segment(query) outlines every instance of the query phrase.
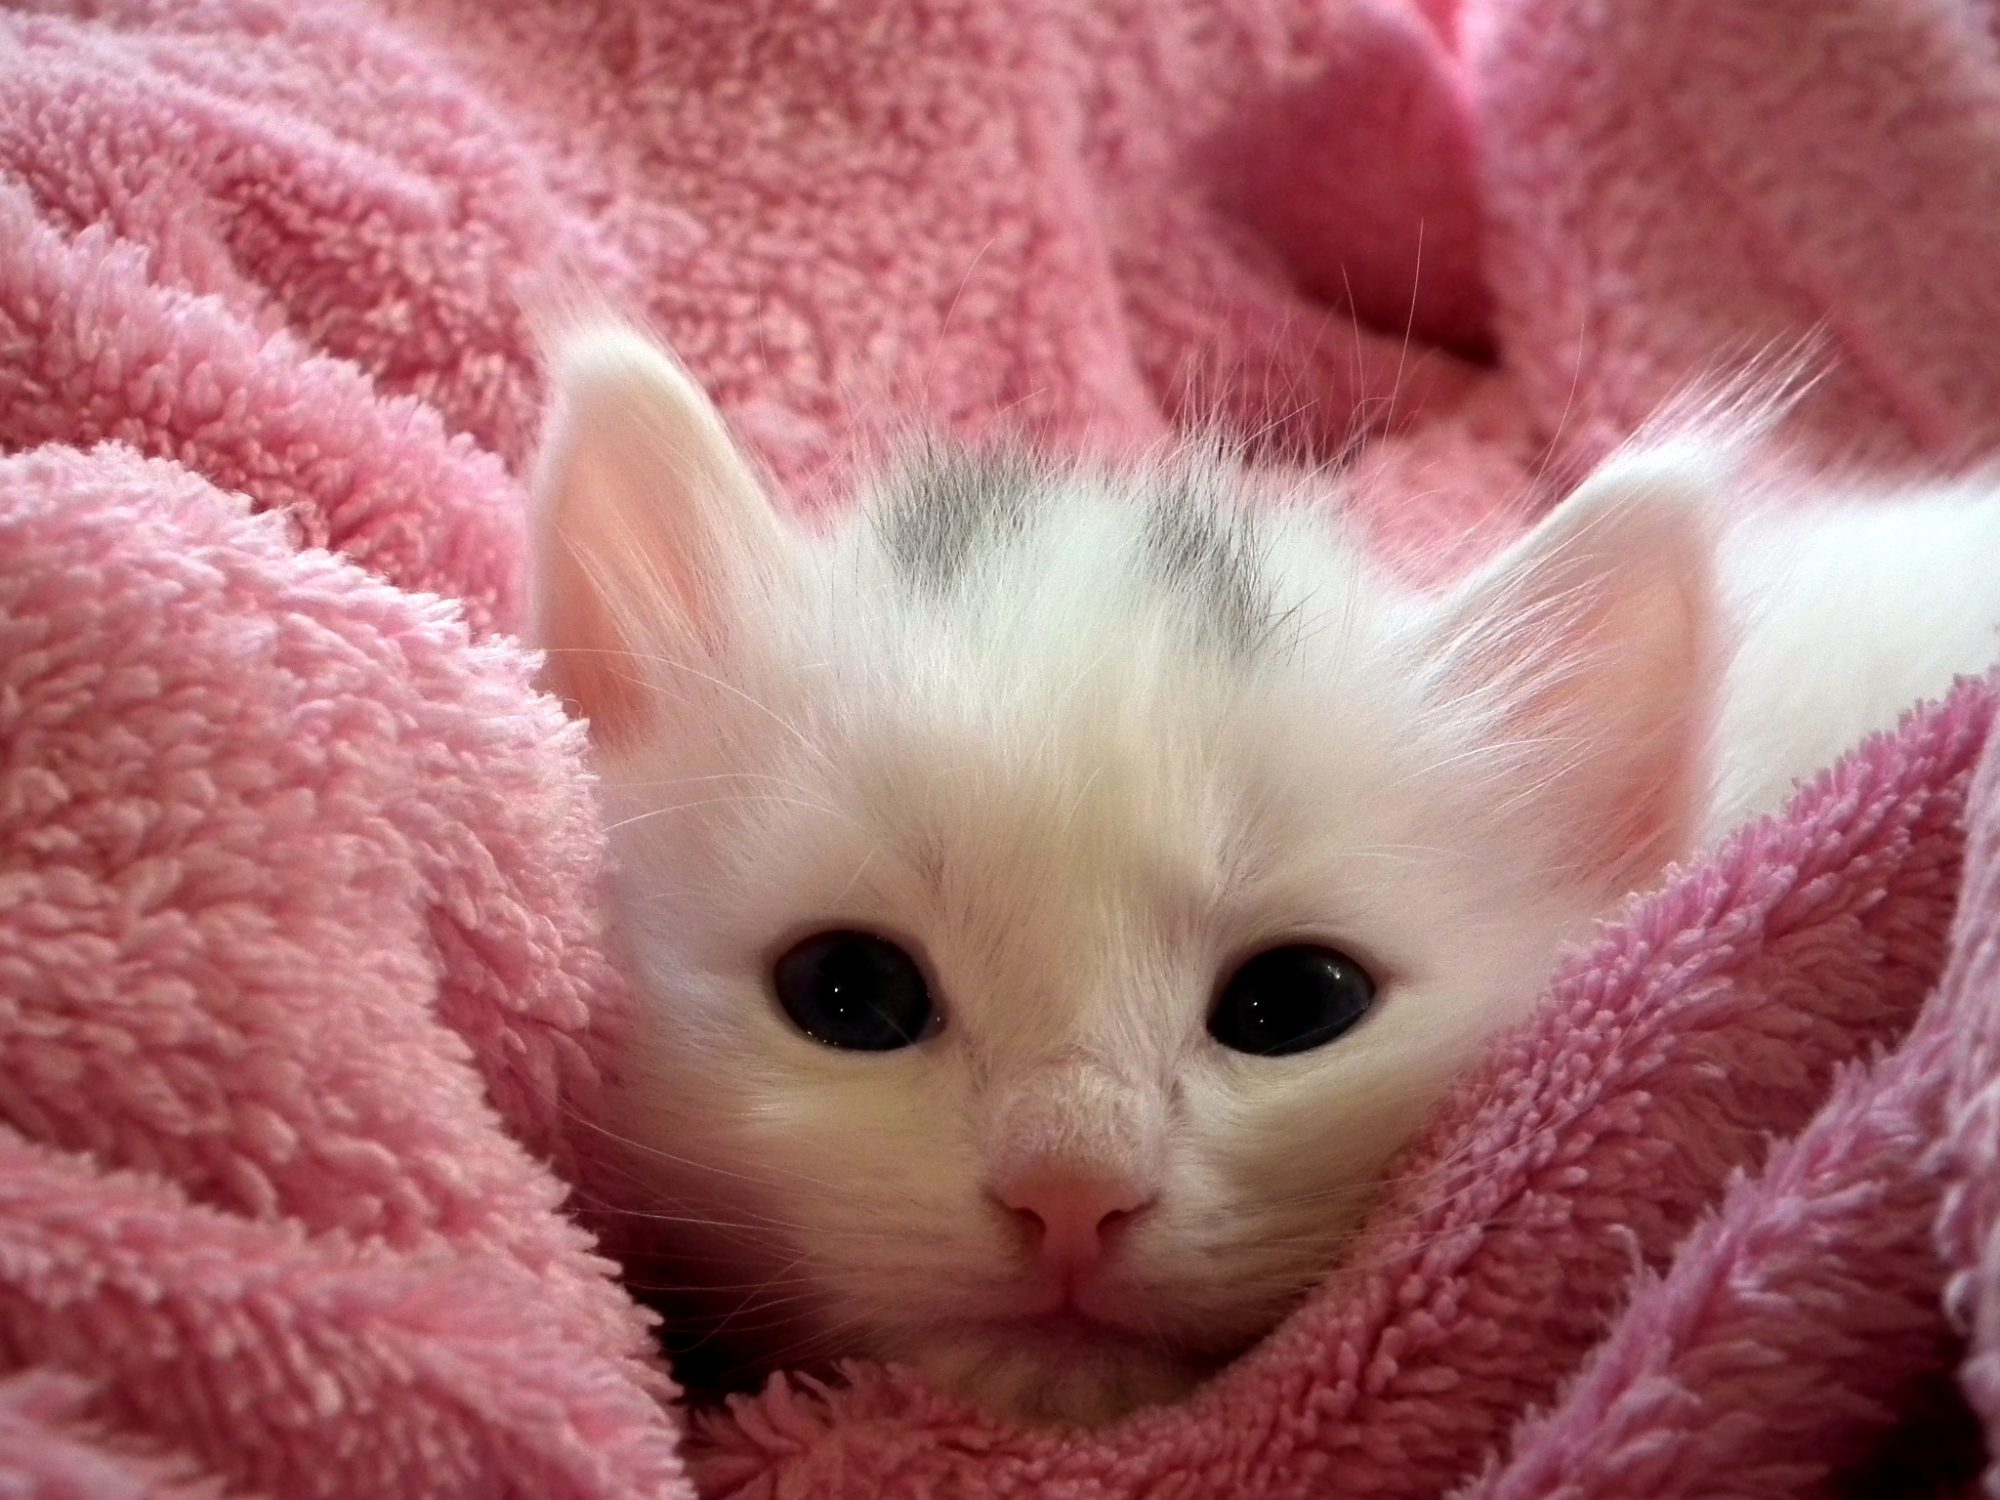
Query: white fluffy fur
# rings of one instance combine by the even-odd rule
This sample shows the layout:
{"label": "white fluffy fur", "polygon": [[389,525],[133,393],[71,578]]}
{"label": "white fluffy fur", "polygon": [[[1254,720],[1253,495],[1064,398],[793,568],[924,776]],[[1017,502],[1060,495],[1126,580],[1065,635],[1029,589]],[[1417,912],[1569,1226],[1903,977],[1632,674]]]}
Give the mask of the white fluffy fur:
{"label": "white fluffy fur", "polygon": [[[1274,505],[1255,524],[1275,625],[1248,657],[1204,647],[1179,599],[1140,561],[1139,516],[1149,477],[1059,473],[1057,495],[1009,543],[982,548],[944,601],[897,578],[866,501],[823,533],[775,525],[695,386],[634,334],[573,340],[558,368],[559,401],[543,473],[542,616],[552,684],[592,714],[625,940],[644,1010],[605,1128],[627,1143],[637,1211],[659,1214],[679,1269],[768,1354],[788,1360],[849,1352],[906,1361],[1019,1416],[1095,1420],[1174,1393],[1261,1335],[1343,1256],[1374,1183],[1455,1074],[1532,1000],[1558,946],[1626,890],[1930,691],[1994,655],[2000,510],[1983,491],[1735,522],[1736,471],[1698,442],[1621,459],[1490,569],[1438,598],[1413,597],[1368,563],[1326,512]],[[946,1017],[938,1034],[900,1052],[846,1054],[800,1036],[770,998],[770,962],[799,937],[832,926],[877,930],[920,956]],[[1156,1200],[1085,1294],[1097,1329],[1033,1325],[1047,1294],[985,1185],[1022,1155],[1058,1156],[1137,1182]],[[1293,1058],[1243,1057],[1209,1039],[1204,1016],[1231,965],[1264,945],[1325,940],[1363,959],[1383,984],[1376,1012],[1347,1038]]]}

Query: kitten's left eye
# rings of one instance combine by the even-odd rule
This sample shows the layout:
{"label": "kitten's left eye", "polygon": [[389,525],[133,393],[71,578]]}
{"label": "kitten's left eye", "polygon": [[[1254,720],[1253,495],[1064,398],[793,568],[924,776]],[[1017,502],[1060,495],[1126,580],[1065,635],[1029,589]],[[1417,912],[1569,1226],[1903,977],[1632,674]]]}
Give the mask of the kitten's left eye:
{"label": "kitten's left eye", "polygon": [[886,939],[860,931],[835,930],[808,937],[779,958],[773,970],[773,987],[781,1006],[799,1030],[816,1041],[837,1048],[868,1051],[896,1050],[921,1040],[933,1027],[936,1012],[921,969],[905,950]]}
{"label": "kitten's left eye", "polygon": [[1270,949],[1247,960],[1224,985],[1207,1023],[1211,1037],[1230,1049],[1259,1056],[1279,1056],[1305,1052],[1329,1043],[1355,1026],[1371,1008],[1377,988],[1373,979],[1359,963],[1334,948],[1295,943]]}

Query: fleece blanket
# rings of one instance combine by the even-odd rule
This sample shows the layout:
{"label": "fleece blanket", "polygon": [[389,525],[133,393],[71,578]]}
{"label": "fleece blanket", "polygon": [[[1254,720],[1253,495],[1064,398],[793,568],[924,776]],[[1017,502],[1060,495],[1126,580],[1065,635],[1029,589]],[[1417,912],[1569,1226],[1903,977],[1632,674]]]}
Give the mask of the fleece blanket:
{"label": "fleece blanket", "polygon": [[597,914],[598,859],[578,729],[539,695],[520,648],[522,476],[541,402],[529,334],[538,297],[583,283],[653,319],[802,506],[829,503],[881,434],[914,421],[1117,450],[1213,421],[1273,455],[1343,467],[1357,516],[1395,557],[1448,569],[1517,525],[1691,377],[1810,345],[1822,370],[1786,435],[1813,462],[1955,468],[2000,450],[2000,9],[1986,0],[924,0],[885,6],[782,0],[26,0],[0,11],[0,1494],[59,1497],[1445,1496],[1576,1499],[2000,1492],[2000,978],[2000,754],[1982,757],[1994,700],[1971,682],[1828,770],[1792,806],[1621,911],[1418,1144],[1353,1261],[1269,1340],[1186,1403],[1089,1436],[1009,1430],[885,1368],[801,1377],[691,1416],[584,1219],[615,1228],[587,1124],[628,1008]]}

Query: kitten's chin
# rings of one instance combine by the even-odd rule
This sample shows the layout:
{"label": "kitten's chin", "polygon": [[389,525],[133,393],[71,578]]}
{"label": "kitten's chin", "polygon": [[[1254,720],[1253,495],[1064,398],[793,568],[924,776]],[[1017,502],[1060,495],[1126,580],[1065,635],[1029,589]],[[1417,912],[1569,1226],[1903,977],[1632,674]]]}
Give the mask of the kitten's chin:
{"label": "kitten's chin", "polygon": [[998,1416],[1033,1425],[1101,1426],[1145,1407],[1166,1403],[1186,1395],[1213,1367],[1111,1331],[1073,1324],[1028,1321],[1017,1323],[976,1324],[938,1333],[906,1353],[905,1358],[946,1388]]}

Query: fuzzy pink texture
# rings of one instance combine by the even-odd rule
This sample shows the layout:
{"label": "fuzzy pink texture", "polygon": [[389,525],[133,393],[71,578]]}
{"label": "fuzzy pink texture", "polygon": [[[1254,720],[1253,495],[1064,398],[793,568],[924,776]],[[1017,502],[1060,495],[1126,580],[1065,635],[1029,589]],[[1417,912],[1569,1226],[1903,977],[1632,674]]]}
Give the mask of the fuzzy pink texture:
{"label": "fuzzy pink texture", "polygon": [[2000,448],[2000,22],[1988,0],[925,0],[883,7],[794,0],[29,0],[0,13],[0,1367],[0,1492],[53,1497],[688,1495],[777,1496],[1544,1496],[1795,1495],[1965,1483],[2000,1412],[2000,755],[1973,779],[1994,704],[1967,685],[1630,909],[1563,969],[1538,1020],[1461,1091],[1407,1165],[1441,1169],[1388,1204],[1355,1262],[1270,1340],[1186,1404],[1086,1438],[997,1427],[893,1372],[858,1368],[840,1389],[786,1380],[685,1436],[639,1315],[564,1211],[564,1180],[589,1182],[587,1113],[623,1009],[595,920],[597,857],[575,728],[530,690],[531,663],[501,638],[519,620],[522,493],[540,403],[525,310],[587,282],[657,321],[801,504],[821,503],[901,423],[1024,427],[1061,446],[1131,449],[1200,416],[1312,461],[1352,452],[1361,517],[1400,556],[1444,569],[1488,546],[1691,377],[1814,337],[1826,368],[1789,434],[1809,456],[1948,465]]}

